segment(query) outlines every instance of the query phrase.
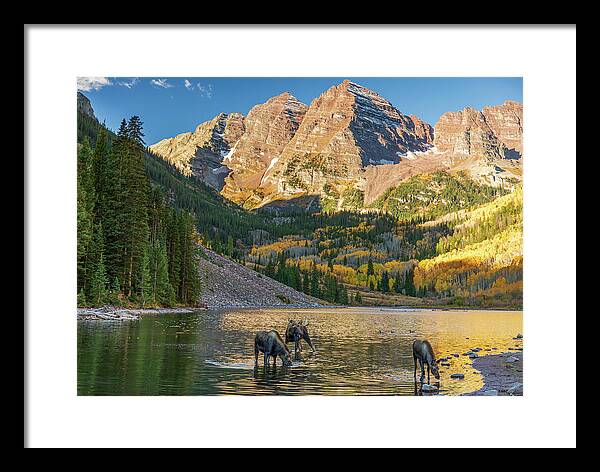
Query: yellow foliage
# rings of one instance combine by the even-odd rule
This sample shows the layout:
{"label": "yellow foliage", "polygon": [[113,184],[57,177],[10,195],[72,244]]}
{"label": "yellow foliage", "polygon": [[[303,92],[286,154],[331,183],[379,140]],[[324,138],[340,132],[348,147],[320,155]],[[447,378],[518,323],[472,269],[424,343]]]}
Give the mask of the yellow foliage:
{"label": "yellow foliage", "polygon": [[[516,223],[506,227],[502,231],[482,241],[449,251],[432,258],[420,261],[415,269],[414,278],[415,286],[431,288],[440,293],[458,296],[471,296],[492,297],[505,296],[517,298],[522,297],[523,231],[521,213],[517,213]],[[455,228],[474,226],[483,221],[488,221],[508,205],[513,205],[518,209],[522,202],[522,189],[519,185],[513,193],[506,195],[476,209],[457,215],[447,215],[443,218],[447,221],[456,221],[457,217],[464,221]],[[510,283],[506,277],[510,277]]]}
{"label": "yellow foliage", "polygon": [[262,255],[260,256],[268,255],[272,253],[280,253],[290,249],[294,247],[300,247],[311,246],[311,241],[304,239],[300,239],[286,238],[272,243],[259,246],[253,246],[252,250],[250,251],[250,255],[255,256]]}

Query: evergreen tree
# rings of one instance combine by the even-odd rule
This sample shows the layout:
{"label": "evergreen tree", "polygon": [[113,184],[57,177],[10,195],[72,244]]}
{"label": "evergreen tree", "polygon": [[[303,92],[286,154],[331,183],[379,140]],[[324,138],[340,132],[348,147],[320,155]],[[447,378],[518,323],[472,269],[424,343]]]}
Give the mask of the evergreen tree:
{"label": "evergreen tree", "polygon": [[191,305],[195,305],[200,294],[200,279],[198,271],[198,252],[195,241],[195,230],[192,218],[188,213],[180,212],[178,218],[180,229],[180,244],[182,248],[181,254],[182,256],[181,262],[180,283],[177,293],[179,300],[183,303]]}
{"label": "evergreen tree", "polygon": [[[171,306],[176,302],[175,292],[169,280],[168,273],[168,261],[166,247],[166,243],[162,241],[154,244],[151,249],[151,258],[150,260],[152,272],[152,290],[154,302],[165,306]],[[196,283],[199,285],[199,279]]]}
{"label": "evergreen tree", "polygon": [[103,233],[101,224],[97,224],[94,228],[93,236],[86,265],[86,273],[88,276],[88,281],[86,285],[86,299],[92,306],[100,306],[105,302],[108,289],[108,279],[104,262],[104,254]]}
{"label": "evergreen tree", "polygon": [[104,221],[106,213],[106,199],[111,190],[109,186],[115,183],[116,178],[109,174],[110,154],[106,129],[101,127],[97,138],[93,156],[93,166],[95,178],[96,207],[95,212],[95,216],[98,221]]}
{"label": "evergreen tree", "polygon": [[179,231],[179,226],[177,220],[177,213],[174,209],[168,212],[166,219],[166,247],[168,262],[168,277],[174,293],[177,294],[179,289],[181,269],[182,257],[181,237]]}
{"label": "evergreen tree", "polygon": [[124,148],[122,152],[123,161],[121,178],[124,189],[123,223],[124,261],[122,282],[125,284],[124,289],[125,294],[129,297],[135,292],[139,293],[142,288],[135,285],[135,280],[142,280],[143,263],[144,253],[147,249],[148,231],[147,214],[149,185],[144,166],[144,153],[141,129],[141,122],[138,117],[133,116],[126,126],[126,133],[127,139],[123,140]]}
{"label": "evergreen tree", "polygon": [[411,296],[416,296],[416,292],[414,282],[414,268],[411,268],[410,270],[406,272],[405,281],[405,287],[406,295]]}
{"label": "evergreen tree", "polygon": [[374,268],[373,263],[371,258],[369,258],[368,263],[367,276],[375,275],[374,274]]}
{"label": "evergreen tree", "polygon": [[267,277],[274,278],[275,274],[275,268],[274,264],[273,259],[274,258],[270,257],[266,267],[265,270],[265,274]]}
{"label": "evergreen tree", "polygon": [[310,280],[309,273],[305,271],[303,274],[302,291],[307,294],[311,294]]}
{"label": "evergreen tree", "polygon": [[141,269],[138,274],[139,280],[137,283],[139,298],[142,307],[147,306],[153,300],[152,287],[152,280],[150,272],[150,259],[148,246],[147,245],[143,253],[141,263]]}
{"label": "evergreen tree", "polygon": [[325,290],[324,295],[325,299],[331,302],[339,302],[338,284],[334,276],[326,275],[325,278]]}
{"label": "evergreen tree", "polygon": [[395,293],[402,293],[403,288],[403,283],[402,276],[400,272],[396,272],[394,279],[393,289]]}
{"label": "evergreen tree", "polygon": [[94,185],[94,178],[92,162],[92,151],[89,145],[89,141],[86,138],[78,150],[77,183],[77,278],[78,292],[81,291],[85,292],[87,283],[89,276],[87,272],[87,262],[88,254],[93,237],[93,216],[95,196]]}
{"label": "evergreen tree", "polygon": [[349,300],[348,293],[346,288],[343,284],[339,284],[339,290],[338,288],[339,296],[339,302],[344,305],[348,305],[349,304]]}
{"label": "evergreen tree", "polygon": [[227,244],[226,253],[229,257],[232,257],[234,254],[234,243],[232,235],[228,236]]}
{"label": "evergreen tree", "polygon": [[320,297],[319,280],[319,272],[316,266],[313,261],[311,272],[310,291],[311,296],[318,298]]}
{"label": "evergreen tree", "polygon": [[143,139],[144,135],[142,131],[143,127],[143,123],[139,116],[135,115],[131,117],[126,126],[126,133],[127,137],[132,144],[136,147],[142,149],[145,147],[145,143]]}
{"label": "evergreen tree", "polygon": [[381,290],[385,293],[389,292],[389,276],[387,271],[383,271],[381,278]]}
{"label": "evergreen tree", "polygon": [[[104,233],[105,261],[108,276],[111,281],[119,280],[118,292],[121,292],[124,262],[125,240],[124,233],[126,221],[123,212],[125,200],[124,195],[124,189],[127,182],[122,176],[125,157],[127,133],[127,126],[126,121],[122,120],[120,127],[111,149],[107,156],[107,160],[104,169],[104,189],[101,195],[101,205],[102,222]],[[113,285],[112,290],[116,290]]]}

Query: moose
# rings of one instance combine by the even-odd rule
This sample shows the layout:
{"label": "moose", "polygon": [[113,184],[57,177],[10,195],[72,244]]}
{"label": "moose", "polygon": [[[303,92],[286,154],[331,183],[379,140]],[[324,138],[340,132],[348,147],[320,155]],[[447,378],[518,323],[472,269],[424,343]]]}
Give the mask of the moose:
{"label": "moose", "polygon": [[413,348],[414,370],[414,379],[416,383],[417,361],[419,362],[421,369],[421,375],[420,380],[423,384],[425,376],[425,365],[427,365],[427,383],[430,384],[430,372],[433,373],[434,377],[439,380],[440,378],[439,371],[432,347],[428,340],[415,340],[412,347]]}
{"label": "moose", "polygon": [[255,366],[258,366],[258,356],[261,351],[264,355],[264,366],[269,367],[269,357],[273,357],[274,365],[276,365],[278,355],[281,358],[284,366],[288,367],[292,365],[292,363],[289,350],[277,331],[273,330],[268,332],[262,331],[256,334],[254,343],[255,357]]}
{"label": "moose", "polygon": [[308,328],[309,322],[305,320],[299,322],[294,320],[289,320],[288,323],[285,334],[285,340],[286,344],[294,341],[294,348],[296,357],[299,351],[302,351],[302,340],[306,341],[313,352],[315,352],[315,349],[308,332]]}

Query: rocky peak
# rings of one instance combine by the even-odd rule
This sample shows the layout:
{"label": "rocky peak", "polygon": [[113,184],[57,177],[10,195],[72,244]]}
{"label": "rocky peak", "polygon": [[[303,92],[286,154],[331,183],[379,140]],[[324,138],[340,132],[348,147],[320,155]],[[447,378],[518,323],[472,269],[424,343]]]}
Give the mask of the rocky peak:
{"label": "rocky peak", "polygon": [[276,198],[284,198],[304,193],[341,192],[346,188],[354,185],[366,166],[397,163],[410,153],[427,150],[432,144],[431,126],[403,114],[377,93],[353,82],[346,80],[324,92],[312,102],[294,136],[283,150],[280,157],[262,185],[263,194],[277,194]]}
{"label": "rocky peak", "polygon": [[245,131],[230,153],[225,156],[224,163],[231,171],[225,182],[222,192],[224,196],[239,203],[243,203],[254,197],[254,192],[261,184],[279,158],[282,151],[295,134],[304,117],[307,107],[287,91],[268,100],[264,103],[252,108],[245,119]]}
{"label": "rocky peak", "polygon": [[414,133],[428,145],[432,145],[434,141],[434,128],[430,124],[423,121],[419,118],[413,115],[407,115],[413,123],[414,129]]}
{"label": "rocky peak", "polygon": [[215,153],[222,157],[226,156],[245,132],[245,120],[243,115],[239,113],[221,113],[211,121],[207,129],[210,134],[210,138],[207,143]]}
{"label": "rocky peak", "polygon": [[79,91],[77,93],[77,110],[87,115],[96,120],[95,114],[90,101],[84,94]]}
{"label": "rocky peak", "polygon": [[445,159],[453,169],[466,171],[476,178],[492,185],[498,185],[521,179],[522,145],[522,119],[523,105],[513,101],[506,101],[501,105],[484,107],[481,112],[469,107],[461,111],[445,113],[441,116],[434,129],[434,143],[438,152],[444,153]]}
{"label": "rocky peak", "polygon": [[411,117],[403,114],[377,93],[350,81],[345,81],[339,86],[354,96],[354,116],[350,123],[350,128],[361,151],[361,156],[363,165],[397,162],[410,152],[425,151],[432,143],[432,136],[431,127],[416,117]]}
{"label": "rocky peak", "polygon": [[150,146],[150,150],[175,166],[179,171],[188,176],[193,176],[218,189],[222,188],[224,177],[228,174],[228,169],[224,168],[221,163],[245,131],[244,116],[238,113],[221,113],[213,119],[198,125],[194,131],[178,135],[173,138],[168,138]]}
{"label": "rocky peak", "polygon": [[434,143],[438,151],[466,157],[471,156],[482,156],[502,159],[504,155],[504,147],[500,142],[487,122],[484,114],[472,108],[468,107],[461,111],[444,113],[436,124],[434,134]]}
{"label": "rocky peak", "polygon": [[523,150],[522,144],[523,134],[523,105],[518,102],[507,100],[501,105],[483,107],[482,112],[485,117],[486,121],[497,137],[507,148],[507,156],[514,158],[521,157]]}

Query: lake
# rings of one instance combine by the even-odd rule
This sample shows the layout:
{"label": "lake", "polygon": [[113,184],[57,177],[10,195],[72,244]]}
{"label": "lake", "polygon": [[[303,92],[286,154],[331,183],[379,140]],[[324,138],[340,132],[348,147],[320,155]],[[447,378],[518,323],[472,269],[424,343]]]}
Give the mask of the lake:
{"label": "lake", "polygon": [[[513,339],[522,329],[522,311],[434,310],[375,308],[325,308],[321,309],[252,309],[152,315],[133,321],[78,321],[77,352],[77,395],[414,395],[420,393],[413,380],[412,340],[425,338],[430,341],[438,358],[450,356],[450,367],[440,367],[439,395],[458,395],[475,391],[483,386],[482,376],[471,366],[471,360],[462,354],[472,349],[481,348],[479,355],[494,354],[522,347],[522,342]],[[258,368],[254,368],[254,334],[261,330],[276,329],[283,338],[288,319],[308,319],[311,337],[317,350],[313,355],[305,342],[299,358],[287,369],[280,362],[265,369],[260,355]],[[464,373],[464,380],[450,379],[452,373]],[[293,353],[293,342],[289,347]]]}

